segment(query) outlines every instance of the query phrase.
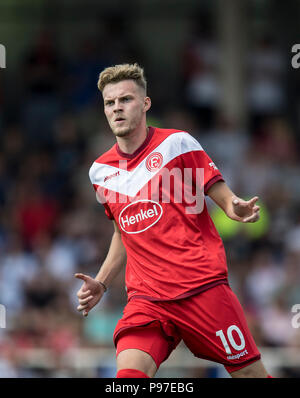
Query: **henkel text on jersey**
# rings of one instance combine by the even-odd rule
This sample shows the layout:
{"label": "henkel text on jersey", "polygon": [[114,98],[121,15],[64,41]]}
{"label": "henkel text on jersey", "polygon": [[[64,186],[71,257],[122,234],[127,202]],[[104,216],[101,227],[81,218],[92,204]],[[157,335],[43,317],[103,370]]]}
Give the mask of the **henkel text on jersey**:
{"label": "henkel text on jersey", "polygon": [[151,227],[159,221],[163,213],[162,206],[157,202],[150,200],[138,200],[138,201],[131,203],[124,207],[119,216],[119,224],[122,230],[127,233],[131,234],[140,233]]}

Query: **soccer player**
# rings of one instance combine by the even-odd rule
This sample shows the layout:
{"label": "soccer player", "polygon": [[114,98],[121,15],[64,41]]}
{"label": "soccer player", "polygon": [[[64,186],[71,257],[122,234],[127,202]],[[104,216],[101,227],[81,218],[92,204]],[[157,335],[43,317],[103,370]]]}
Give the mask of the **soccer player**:
{"label": "soccer player", "polygon": [[107,256],[95,278],[79,273],[74,276],[84,281],[77,295],[79,302],[78,311],[83,311],[84,317],[98,303],[114,278],[126,264],[125,280],[128,299],[122,318],[118,321],[113,338],[117,351],[117,378],[153,377],[159,367],[182,340],[195,356],[223,364],[232,377],[269,377],[261,361],[260,354],[250,333],[240,303],[228,284],[226,257],[222,241],[209,215],[204,198],[207,194],[232,219],[244,223],[258,221],[259,215],[258,196],[246,201],[236,196],[226,184],[219,170],[195,139],[187,132],[174,129],[164,129],[147,126],[146,114],[152,104],[146,90],[146,81],[143,70],[138,64],[123,64],[106,68],[100,73],[98,87],[103,96],[105,114],[116,141],[115,145],[95,161],[91,167],[89,175],[99,201],[104,205],[106,214],[113,222],[114,231]]}

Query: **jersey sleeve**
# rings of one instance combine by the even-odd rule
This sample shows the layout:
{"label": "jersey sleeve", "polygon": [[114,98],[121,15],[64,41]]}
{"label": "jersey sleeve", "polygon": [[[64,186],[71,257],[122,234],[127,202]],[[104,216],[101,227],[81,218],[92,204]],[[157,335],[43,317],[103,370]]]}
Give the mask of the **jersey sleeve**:
{"label": "jersey sleeve", "polygon": [[201,186],[202,184],[204,189],[204,193],[206,196],[210,187],[214,184],[219,181],[225,181],[221,173],[215,164],[212,160],[203,149],[197,140],[191,136],[192,135],[187,134],[186,141],[182,144],[183,146],[188,145],[192,149],[183,156],[184,167],[193,169],[194,170],[198,168],[203,170],[203,181],[201,181]]}
{"label": "jersey sleeve", "polygon": [[114,218],[109,207],[105,202],[103,205],[104,207],[106,216],[111,220],[115,219]]}
{"label": "jersey sleeve", "polygon": [[102,172],[100,167],[100,174],[99,171],[99,164],[96,162],[94,162],[89,171],[89,177],[96,194],[96,201],[104,206],[106,216],[111,220],[114,219],[113,215],[108,205],[106,196],[105,191],[101,184],[102,178]]}
{"label": "jersey sleeve", "polygon": [[104,207],[105,213],[107,217],[111,220],[115,219],[114,218],[114,217],[105,198],[104,192],[103,191],[100,187],[95,184],[93,184],[93,187],[96,193],[96,198],[97,202],[101,203]]}
{"label": "jersey sleeve", "polygon": [[196,152],[192,154],[192,156],[194,158],[194,162],[196,166],[204,169],[204,192],[206,196],[208,194],[207,193],[210,187],[214,184],[219,181],[224,181],[223,177],[221,173],[215,164],[212,160],[206,153],[204,150]]}

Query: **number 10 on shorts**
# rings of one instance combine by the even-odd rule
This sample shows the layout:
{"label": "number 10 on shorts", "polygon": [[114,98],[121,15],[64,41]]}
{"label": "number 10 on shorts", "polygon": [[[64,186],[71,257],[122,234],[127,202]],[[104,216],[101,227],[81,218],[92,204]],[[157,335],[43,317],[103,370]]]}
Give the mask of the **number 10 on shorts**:
{"label": "number 10 on shorts", "polygon": [[[220,337],[222,343],[224,347],[227,354],[232,354],[229,344],[236,350],[239,351],[244,349],[245,347],[245,340],[243,335],[240,329],[235,325],[232,325],[228,327],[227,332],[227,340],[223,331],[224,330],[219,330],[216,332],[216,336]],[[236,331],[238,335],[240,340],[240,345],[239,343],[238,345],[233,336],[233,331]]]}

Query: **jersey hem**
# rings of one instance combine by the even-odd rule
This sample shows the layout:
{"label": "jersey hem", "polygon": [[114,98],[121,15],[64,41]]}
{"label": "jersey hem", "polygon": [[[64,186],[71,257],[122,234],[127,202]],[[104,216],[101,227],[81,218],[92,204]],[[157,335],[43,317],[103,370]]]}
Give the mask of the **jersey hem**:
{"label": "jersey hem", "polygon": [[225,284],[229,285],[227,278],[225,279],[217,280],[198,287],[182,294],[173,298],[167,299],[169,298],[158,298],[150,296],[137,294],[132,296],[128,299],[128,302],[132,300],[139,299],[144,299],[150,301],[163,301],[165,302],[170,301],[174,301],[187,298],[205,291],[221,284]]}
{"label": "jersey hem", "polygon": [[261,354],[259,354],[242,362],[236,364],[232,364],[228,365],[229,364],[224,364],[225,367],[228,372],[228,373],[232,373],[250,365],[251,364],[261,359]]}

